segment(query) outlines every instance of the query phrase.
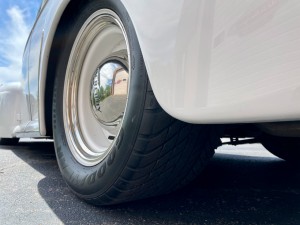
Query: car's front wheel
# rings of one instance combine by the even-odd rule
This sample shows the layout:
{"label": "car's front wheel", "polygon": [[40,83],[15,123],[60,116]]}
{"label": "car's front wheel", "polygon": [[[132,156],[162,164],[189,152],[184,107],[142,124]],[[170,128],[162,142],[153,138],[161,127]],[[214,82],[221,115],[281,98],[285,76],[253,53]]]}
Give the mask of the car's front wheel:
{"label": "car's front wheel", "polygon": [[73,192],[80,197],[91,203],[101,205],[114,204],[144,198],[169,192],[183,186],[196,177],[213,154],[220,141],[218,127],[207,125],[192,125],[177,120],[168,115],[160,106],[156,100],[150,84],[137,38],[130,18],[121,2],[117,0],[103,0],[99,1],[90,1],[78,9],[73,11],[74,15],[74,20],[65,30],[68,35],[60,56],[56,76],[53,101],[53,124],[55,145],[58,163],[63,177]]}

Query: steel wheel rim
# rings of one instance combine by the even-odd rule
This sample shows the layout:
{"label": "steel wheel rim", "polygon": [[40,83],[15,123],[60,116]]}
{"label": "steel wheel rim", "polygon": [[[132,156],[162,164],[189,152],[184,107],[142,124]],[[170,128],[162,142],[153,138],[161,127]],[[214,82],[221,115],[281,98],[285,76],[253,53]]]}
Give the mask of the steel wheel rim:
{"label": "steel wheel rim", "polygon": [[[68,62],[64,87],[64,98],[63,109],[64,123],[66,138],[72,154],[79,163],[84,166],[94,166],[101,162],[110,152],[114,143],[119,135],[126,109],[129,90],[130,72],[130,55],[127,36],[125,29],[120,19],[113,11],[106,9],[101,9],[92,14],[83,25],[78,33],[72,48]],[[125,84],[120,88],[117,77]]]}

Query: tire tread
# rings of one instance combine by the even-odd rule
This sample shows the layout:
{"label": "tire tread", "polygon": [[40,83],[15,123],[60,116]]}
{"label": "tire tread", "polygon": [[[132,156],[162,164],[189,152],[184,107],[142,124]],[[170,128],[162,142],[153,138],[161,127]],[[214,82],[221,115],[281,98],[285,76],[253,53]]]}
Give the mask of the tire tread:
{"label": "tire tread", "polygon": [[[213,127],[208,125],[195,125],[184,123],[173,118],[163,111],[154,97],[150,84],[148,88],[140,131],[132,153],[125,168],[119,178],[112,187],[104,194],[105,198],[101,196],[95,199],[91,199],[91,203],[103,205],[108,204],[113,204],[145,198],[168,193],[182,187],[197,177],[209,160],[214,154],[214,149],[220,145],[220,139]],[[108,203],[103,199],[109,199]]]}

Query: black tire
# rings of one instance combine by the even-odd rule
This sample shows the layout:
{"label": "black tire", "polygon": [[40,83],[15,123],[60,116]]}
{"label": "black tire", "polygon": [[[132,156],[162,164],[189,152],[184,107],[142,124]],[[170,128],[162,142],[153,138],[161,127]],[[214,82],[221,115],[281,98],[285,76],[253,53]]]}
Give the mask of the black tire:
{"label": "black tire", "polygon": [[261,138],[261,142],[264,147],[273,154],[278,157],[289,162],[294,163],[298,163],[300,160],[300,139],[298,138],[280,137],[268,135],[265,135]]}
{"label": "black tire", "polygon": [[[74,22],[65,29],[69,34],[59,59],[56,76],[53,99],[53,127],[56,153],[59,166],[63,177],[70,188],[77,196],[93,204],[100,205],[110,205],[145,198],[170,192],[184,186],[196,177],[214,154],[214,150],[220,143],[220,130],[218,126],[206,125],[192,125],[177,120],[168,115],[159,105],[151,88],[138,41],[130,18],[121,2],[117,0],[103,0],[99,1],[90,1],[79,9],[74,10]],[[129,40],[129,46],[133,60],[131,65],[131,81],[130,86],[131,90],[129,94],[126,112],[120,133],[113,145],[109,154],[96,166],[88,167],[81,165],[73,156],[67,143],[63,117],[63,101],[64,77],[70,52],[77,33],[82,25],[91,13],[102,8],[112,9],[121,19],[125,27]]]}
{"label": "black tire", "polygon": [[19,141],[19,138],[0,138],[0,145],[17,145]]}

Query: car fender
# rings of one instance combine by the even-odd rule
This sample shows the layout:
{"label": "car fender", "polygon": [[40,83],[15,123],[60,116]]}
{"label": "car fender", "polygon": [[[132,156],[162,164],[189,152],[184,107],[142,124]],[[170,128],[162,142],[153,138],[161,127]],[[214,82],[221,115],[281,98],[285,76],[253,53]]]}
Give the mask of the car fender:
{"label": "car fender", "polygon": [[39,116],[39,127],[41,136],[46,136],[45,105],[45,91],[47,76],[47,72],[49,60],[49,57],[54,37],[55,33],[61,17],[63,13],[70,1],[71,0],[58,0],[56,1],[47,1],[43,9],[47,11],[45,18],[44,28],[42,32],[43,38],[40,55],[40,69],[39,74],[40,72],[39,81],[39,102],[38,106]]}
{"label": "car fender", "polygon": [[[300,96],[300,47],[300,38],[299,21],[300,2],[295,0],[287,1],[279,0],[249,1],[242,1],[234,7],[230,6],[234,3],[212,0],[178,0],[175,5],[173,0],[154,0],[150,1],[140,0],[121,0],[129,13],[135,27],[152,87],[157,100],[167,113],[176,118],[187,122],[198,123],[228,123],[251,122],[286,121],[300,120],[300,107],[298,103]],[[59,1],[48,1],[49,10],[43,33],[44,39],[42,46],[39,86],[39,107],[40,131],[42,135],[46,135],[45,116],[45,104],[44,100],[48,60],[54,35],[61,16],[70,0]]]}
{"label": "car fender", "polygon": [[[20,124],[21,120],[21,112],[27,111],[21,109],[27,106],[24,104],[26,101],[22,92],[22,84],[19,82],[10,82],[5,84],[0,84],[0,137],[5,138],[10,138],[15,137],[16,133],[15,130]],[[28,120],[29,115],[22,114],[22,118],[23,117]]]}
{"label": "car fender", "polygon": [[285,121],[300,120],[300,114],[300,66],[300,21],[299,17],[300,7],[300,2],[296,0],[287,1],[283,0],[241,1],[189,0],[163,0],[144,1],[140,0],[123,0],[135,27],[153,90],[158,101],[167,112],[178,119],[193,123],[229,123],[252,122]]}

